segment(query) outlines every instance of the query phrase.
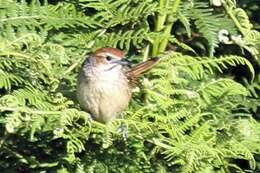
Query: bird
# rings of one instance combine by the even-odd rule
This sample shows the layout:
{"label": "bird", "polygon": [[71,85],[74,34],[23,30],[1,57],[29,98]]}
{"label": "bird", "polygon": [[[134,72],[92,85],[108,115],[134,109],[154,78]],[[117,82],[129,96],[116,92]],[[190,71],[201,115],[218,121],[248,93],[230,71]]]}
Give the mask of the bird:
{"label": "bird", "polygon": [[132,89],[138,78],[144,73],[151,69],[155,65],[160,61],[158,57],[151,58],[144,62],[137,64],[133,66],[130,66],[129,62],[125,60],[125,54],[123,51],[116,48],[108,47],[104,48],[100,48],[95,51],[87,57],[83,63],[79,72],[77,83],[77,97],[80,105],[83,110],[90,113],[91,117],[98,122],[106,124],[114,120],[119,117],[119,114],[127,108],[131,98],[132,93]]}

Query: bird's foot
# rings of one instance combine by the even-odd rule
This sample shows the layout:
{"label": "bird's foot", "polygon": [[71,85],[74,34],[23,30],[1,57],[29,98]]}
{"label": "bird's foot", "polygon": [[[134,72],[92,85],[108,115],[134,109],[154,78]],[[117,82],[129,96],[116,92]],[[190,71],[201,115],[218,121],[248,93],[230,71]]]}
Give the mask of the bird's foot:
{"label": "bird's foot", "polygon": [[89,113],[87,118],[89,122],[92,122],[93,120],[92,116],[93,117],[91,114],[90,115]]}
{"label": "bird's foot", "polygon": [[128,126],[126,124],[122,123],[121,124],[117,131],[119,132],[117,133],[121,133],[124,140],[126,140],[128,137]]}

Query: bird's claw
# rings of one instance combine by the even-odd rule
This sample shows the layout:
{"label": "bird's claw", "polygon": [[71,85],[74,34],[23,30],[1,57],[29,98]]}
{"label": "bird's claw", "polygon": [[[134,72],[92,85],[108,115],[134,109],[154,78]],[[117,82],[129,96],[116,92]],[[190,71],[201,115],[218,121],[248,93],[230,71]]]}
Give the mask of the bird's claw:
{"label": "bird's claw", "polygon": [[121,133],[124,140],[126,140],[128,137],[128,126],[127,125],[122,123],[118,129],[118,131],[117,129],[118,133]]}

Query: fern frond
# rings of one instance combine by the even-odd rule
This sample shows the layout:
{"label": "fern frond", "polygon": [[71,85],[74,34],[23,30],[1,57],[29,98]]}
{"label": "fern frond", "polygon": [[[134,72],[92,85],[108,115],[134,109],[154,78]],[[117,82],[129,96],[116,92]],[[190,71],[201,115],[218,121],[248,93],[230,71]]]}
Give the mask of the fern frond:
{"label": "fern frond", "polygon": [[5,29],[5,32],[2,32],[1,35],[5,35],[11,38],[16,29],[19,32],[29,31],[28,30],[34,31],[39,28],[45,28],[46,30],[63,28],[66,27],[71,27],[82,26],[88,28],[92,28],[100,24],[92,18],[87,17],[82,13],[78,12],[74,6],[70,4],[61,4],[56,6],[47,4],[47,3],[42,4],[37,0],[28,4],[24,1],[17,3],[14,1],[7,3],[1,1],[2,12],[0,16],[0,28],[3,29],[9,27],[9,32]]}
{"label": "fern frond", "polygon": [[129,50],[131,45],[138,47],[138,46],[142,46],[143,43],[147,42],[153,38],[154,38],[156,34],[154,33],[147,33],[149,32],[145,29],[140,28],[142,29],[140,29],[124,31],[122,30],[115,32],[106,34],[101,36],[99,40],[96,44],[99,48],[99,45],[105,46],[120,47],[121,49],[125,48],[125,49]]}
{"label": "fern frond", "polygon": [[[79,172],[172,172],[209,173],[234,171],[243,171],[243,167],[235,160],[240,159],[249,163],[248,170],[252,172],[258,169],[257,155],[260,150],[260,125],[252,116],[252,111],[257,118],[258,102],[258,76],[253,83],[245,81],[245,87],[233,80],[228,68],[245,65],[254,79],[254,69],[250,62],[244,57],[226,54],[224,52],[235,53],[233,47],[226,52],[224,43],[217,49],[218,57],[212,56],[220,41],[218,37],[219,31],[225,31],[225,38],[230,39],[227,44],[234,43],[256,55],[258,50],[259,32],[253,30],[244,11],[237,8],[235,0],[221,0],[222,7],[210,7],[210,3],[202,0],[191,1],[169,0],[69,0],[62,1],[36,0],[0,0],[0,146],[0,171],[5,172]],[[160,55],[161,61],[140,79],[140,84],[134,91],[130,105],[124,112],[125,116],[107,124],[103,124],[91,119],[89,114],[81,110],[75,96],[76,82],[80,64],[91,51],[106,46],[127,50],[133,62],[146,61],[151,54],[157,56],[161,51],[166,53]],[[199,57],[196,48],[210,53],[211,57]],[[122,132],[121,126],[127,126],[127,132]],[[166,50],[174,50],[175,52],[164,52]],[[184,50],[190,55],[179,52]],[[230,6],[231,12],[225,9]],[[240,31],[243,36],[237,36]]]}
{"label": "fern frond", "polygon": [[249,91],[251,96],[255,98],[259,98],[259,96],[257,92],[260,90],[260,74],[258,74],[253,82],[252,80],[251,82],[246,79],[243,79],[244,83],[245,83],[246,87]]}
{"label": "fern frond", "polygon": [[[217,49],[219,42],[218,37],[218,33],[221,29],[225,29],[231,32],[231,33],[235,33],[234,28],[235,28],[232,24],[228,18],[221,14],[215,14],[213,9],[210,8],[208,3],[200,2],[195,2],[194,5],[191,9],[183,7],[184,11],[184,14],[188,16],[190,19],[194,20],[194,23],[198,30],[207,41],[208,43],[208,48],[209,56],[213,57],[215,50],[216,47]],[[188,4],[183,4],[186,5]]]}
{"label": "fern frond", "polygon": [[243,37],[244,38],[238,37],[234,37],[233,41],[236,44],[243,48],[244,48],[248,51],[258,60],[259,48],[260,33],[257,31],[252,29],[253,27],[248,17],[248,16],[244,10],[240,8],[236,8],[236,4],[234,3],[224,3],[224,5],[225,9],[230,17],[233,21],[240,32],[242,33]]}
{"label": "fern frond", "polygon": [[205,57],[203,58],[196,58],[189,56],[176,53],[172,52],[174,53],[169,53],[164,56],[166,61],[164,62],[168,61],[171,65],[171,63],[180,71],[184,72],[189,75],[193,79],[201,79],[206,73],[213,74],[215,69],[216,71],[222,72],[230,66],[236,66],[240,64],[242,65],[246,65],[251,73],[253,80],[255,74],[254,69],[251,63],[246,59],[242,57],[231,55],[223,57],[211,59]]}
{"label": "fern frond", "polygon": [[106,28],[113,27],[119,24],[124,25],[130,23],[134,24],[135,23],[140,23],[140,20],[146,19],[148,15],[152,14],[156,11],[156,7],[157,3],[153,1],[148,0],[140,1],[137,2],[132,0],[122,0],[118,1],[106,0],[84,0],[80,2],[83,7],[93,8],[99,12],[94,16],[95,19],[100,21]]}
{"label": "fern frond", "polygon": [[48,100],[48,94],[40,91],[32,87],[25,87],[27,88],[16,90],[11,94],[17,98],[21,106],[22,105],[26,105],[26,102],[29,102],[29,104],[35,106],[36,108],[49,110],[53,109],[53,107],[50,102],[49,104]]}
{"label": "fern frond", "polygon": [[241,32],[245,31],[245,32],[252,29],[253,26],[249,20],[249,19],[246,13],[243,9],[239,8],[235,8],[237,9],[234,9],[232,13],[236,16],[237,20],[239,21],[242,28],[243,28],[245,29]]}
{"label": "fern frond", "polygon": [[17,85],[22,83],[22,81],[24,81],[22,78],[11,73],[5,72],[4,71],[0,69],[0,88],[3,88],[7,90],[10,90],[12,85]]}
{"label": "fern frond", "polygon": [[230,79],[219,79],[208,83],[205,85],[202,84],[198,90],[196,91],[199,93],[200,93],[204,100],[210,103],[210,98],[215,97],[220,97],[234,95],[240,95],[247,96],[248,94],[248,92],[244,86]]}

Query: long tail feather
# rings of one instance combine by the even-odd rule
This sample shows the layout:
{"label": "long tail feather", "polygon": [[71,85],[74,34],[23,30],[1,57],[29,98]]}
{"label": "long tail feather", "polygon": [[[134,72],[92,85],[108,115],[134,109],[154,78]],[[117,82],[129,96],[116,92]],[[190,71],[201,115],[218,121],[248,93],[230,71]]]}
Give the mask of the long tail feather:
{"label": "long tail feather", "polygon": [[158,61],[159,63],[159,58],[157,57],[153,57],[155,58],[152,58],[146,61],[136,65],[135,66],[130,68],[126,73],[129,78],[136,78],[138,77],[149,70],[155,65],[156,65]]}

